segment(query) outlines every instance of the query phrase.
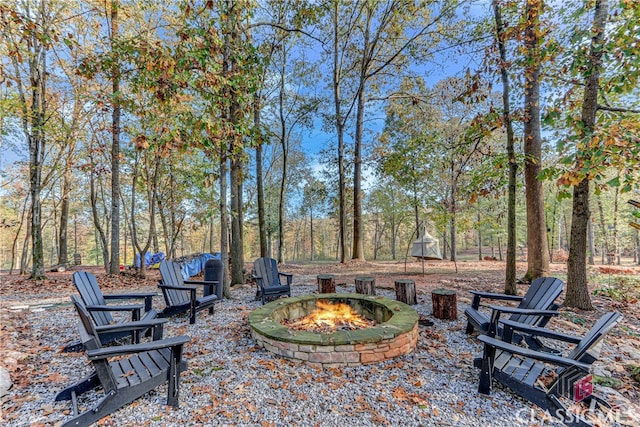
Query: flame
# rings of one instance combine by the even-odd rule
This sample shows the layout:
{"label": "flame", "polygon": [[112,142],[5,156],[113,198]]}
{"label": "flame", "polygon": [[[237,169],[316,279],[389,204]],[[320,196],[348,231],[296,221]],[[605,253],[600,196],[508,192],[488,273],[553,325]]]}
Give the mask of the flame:
{"label": "flame", "polygon": [[283,322],[289,329],[304,330],[324,333],[333,332],[339,329],[344,330],[351,330],[373,326],[375,322],[366,318],[358,313],[348,304],[339,302],[333,303],[323,300],[316,301],[316,309],[308,315],[296,320]]}

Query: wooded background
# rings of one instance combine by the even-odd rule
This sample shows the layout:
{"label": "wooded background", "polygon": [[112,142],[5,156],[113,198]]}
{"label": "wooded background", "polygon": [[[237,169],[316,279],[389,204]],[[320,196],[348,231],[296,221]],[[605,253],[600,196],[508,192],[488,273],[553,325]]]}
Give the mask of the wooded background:
{"label": "wooded background", "polygon": [[515,293],[515,259],[527,250],[528,279],[548,274],[550,260],[568,254],[567,304],[589,309],[586,263],[619,263],[622,255],[638,263],[639,231],[627,225],[639,211],[625,202],[637,191],[639,148],[638,97],[640,6],[636,1],[370,1],[227,0],[123,1],[1,0],[0,4],[2,61],[0,70],[1,178],[0,266],[43,278],[46,265],[67,265],[77,253],[85,264],[103,264],[112,275],[133,262],[134,253],[165,252],[169,258],[200,252],[219,252],[232,260],[226,283],[242,283],[244,261],[270,255],[282,263],[292,260],[400,259],[423,226],[441,241],[446,257],[455,261],[460,247],[486,247],[477,254],[506,260],[505,292]]}

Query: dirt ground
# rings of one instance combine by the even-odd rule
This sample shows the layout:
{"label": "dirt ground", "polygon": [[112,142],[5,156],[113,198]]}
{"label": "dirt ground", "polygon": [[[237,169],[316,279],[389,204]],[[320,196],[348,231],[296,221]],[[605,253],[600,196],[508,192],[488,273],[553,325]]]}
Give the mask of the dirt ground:
{"label": "dirt ground", "polygon": [[[337,284],[353,284],[356,276],[363,275],[375,277],[376,286],[393,289],[395,279],[410,279],[415,281],[418,295],[418,303],[424,303],[430,296],[430,291],[436,288],[444,288],[456,290],[460,315],[470,300],[468,290],[502,292],[504,280],[504,261],[465,261],[455,264],[448,261],[400,262],[351,262],[343,265],[334,263],[289,263],[280,267],[281,271],[294,273],[294,284],[315,284],[317,274],[333,274]],[[70,277],[75,270],[88,270],[95,274],[105,293],[129,290],[155,290],[160,275],[157,270],[149,270],[145,279],[137,278],[134,271],[126,271],[115,277],[108,277],[101,267],[82,267],[67,271],[47,273],[47,280],[35,282],[24,276],[9,275],[5,272],[0,273],[0,339],[3,348],[0,352],[0,366],[14,376],[27,371],[20,356],[34,351],[28,327],[16,319],[24,316],[24,312],[35,307],[69,303],[69,295],[76,293]],[[584,334],[597,318],[606,312],[616,310],[623,314],[624,319],[607,337],[607,343],[614,348],[613,355],[604,362],[615,389],[626,398],[636,402],[640,397],[640,304],[637,298],[632,297],[622,301],[601,295],[592,295],[595,311],[579,311],[562,308],[562,315],[553,319],[549,327],[565,330],[579,336]],[[590,291],[603,286],[610,286],[615,269],[603,275],[597,266],[590,273]],[[551,275],[566,280],[566,264],[551,264]],[[628,275],[639,275],[639,267],[628,267],[619,271]],[[518,263],[518,278],[526,272],[526,263]],[[527,284],[519,284],[519,294],[526,292]],[[246,269],[249,273],[252,265],[246,264]]]}

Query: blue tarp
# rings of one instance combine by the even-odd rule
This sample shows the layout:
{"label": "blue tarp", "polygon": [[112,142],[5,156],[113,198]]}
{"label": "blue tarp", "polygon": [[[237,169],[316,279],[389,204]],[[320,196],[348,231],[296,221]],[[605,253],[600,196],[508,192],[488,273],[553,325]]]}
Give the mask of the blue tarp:
{"label": "blue tarp", "polygon": [[190,277],[195,276],[204,270],[205,264],[207,260],[214,259],[221,259],[221,254],[219,253],[212,254],[206,253],[196,257],[192,258],[191,260],[181,265],[182,271],[182,275],[184,280],[188,280]]}
{"label": "blue tarp", "polygon": [[[159,252],[155,254],[153,254],[149,252],[148,251],[145,255],[144,260],[146,266],[149,266],[157,264],[161,262],[165,259],[165,256],[163,252]],[[136,268],[140,268],[140,254],[136,254],[135,262],[135,266]]]}

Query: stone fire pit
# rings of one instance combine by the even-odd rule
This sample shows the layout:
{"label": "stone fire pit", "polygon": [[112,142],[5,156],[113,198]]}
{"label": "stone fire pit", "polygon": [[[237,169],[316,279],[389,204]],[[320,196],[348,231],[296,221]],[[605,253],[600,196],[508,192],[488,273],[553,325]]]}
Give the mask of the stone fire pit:
{"label": "stone fire pit", "polygon": [[[350,293],[335,293],[331,294],[316,294],[280,299],[269,303],[253,311],[248,317],[252,335],[257,344],[272,352],[281,356],[327,367],[350,366],[379,362],[409,353],[416,347],[418,333],[418,313],[411,307],[401,302],[382,297]],[[377,325],[371,328],[327,333],[316,333],[289,329],[280,322],[284,319],[292,320],[300,318],[315,310],[317,300],[325,300],[333,303],[340,302],[348,304],[365,317],[376,321]]]}

